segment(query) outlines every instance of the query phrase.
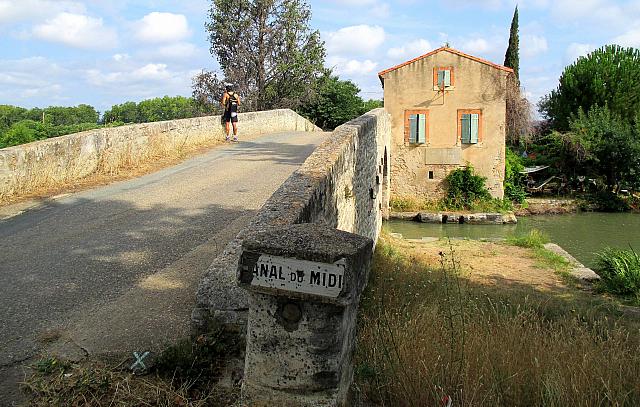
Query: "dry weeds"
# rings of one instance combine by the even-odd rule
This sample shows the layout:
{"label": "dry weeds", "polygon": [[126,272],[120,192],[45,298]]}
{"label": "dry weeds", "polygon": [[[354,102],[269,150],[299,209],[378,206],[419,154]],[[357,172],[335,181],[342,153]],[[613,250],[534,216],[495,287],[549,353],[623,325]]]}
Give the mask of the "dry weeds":
{"label": "dry weeds", "polygon": [[47,359],[34,366],[36,372],[23,386],[24,390],[30,394],[30,406],[89,406],[93,407],[112,406],[188,406],[192,407],[209,406],[224,406],[233,404],[238,397],[239,389],[222,389],[213,382],[209,382],[204,379],[184,381],[162,377],[156,374],[140,376],[96,362],[84,365],[76,365],[66,364],[55,359]]}
{"label": "dry weeds", "polygon": [[357,386],[364,402],[381,406],[436,406],[446,397],[452,398],[454,406],[595,406],[640,406],[640,319],[624,317],[614,304],[591,294],[556,285],[541,289],[521,279],[502,279],[492,284],[463,276],[458,258],[473,263],[468,252],[461,254],[453,246],[441,251],[441,265],[429,264],[419,253],[405,246],[398,249],[384,235],[376,250],[374,270],[362,303],[357,356]]}
{"label": "dry weeds", "polygon": [[[215,146],[224,143],[216,138],[206,142],[188,146],[184,141],[178,149],[170,149],[162,138],[151,138],[149,152],[143,156],[134,157],[130,146],[124,151],[114,152],[108,149],[103,153],[98,163],[96,171],[82,178],[76,178],[72,175],[64,179],[56,179],[45,174],[38,177],[38,182],[23,185],[15,194],[8,196],[0,195],[0,206],[36,199],[42,199],[65,193],[75,192],[115,182],[134,178],[157,171],[161,169],[173,166],[187,159],[203,153]],[[69,175],[78,172],[74,169],[69,169]]]}

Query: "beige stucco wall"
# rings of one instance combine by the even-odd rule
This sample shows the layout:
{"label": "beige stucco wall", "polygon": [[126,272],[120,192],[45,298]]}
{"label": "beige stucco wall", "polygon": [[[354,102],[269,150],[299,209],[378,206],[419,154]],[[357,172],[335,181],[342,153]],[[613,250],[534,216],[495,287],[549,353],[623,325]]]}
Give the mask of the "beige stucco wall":
{"label": "beige stucco wall", "polygon": [[[431,199],[440,198],[442,191],[442,181],[449,171],[469,163],[483,176],[488,178],[486,184],[493,197],[503,198],[503,190],[505,151],[505,91],[508,72],[444,50],[384,74],[384,108],[390,113],[392,122],[391,161],[392,195],[397,198],[410,196]],[[477,144],[461,144],[458,139],[458,109],[480,109],[482,113],[482,141]],[[429,110],[427,144],[418,145],[405,143],[404,128],[404,110]],[[433,68],[453,66],[454,72],[454,86],[443,94],[433,88]],[[428,179],[428,172],[433,171],[434,179]]]}

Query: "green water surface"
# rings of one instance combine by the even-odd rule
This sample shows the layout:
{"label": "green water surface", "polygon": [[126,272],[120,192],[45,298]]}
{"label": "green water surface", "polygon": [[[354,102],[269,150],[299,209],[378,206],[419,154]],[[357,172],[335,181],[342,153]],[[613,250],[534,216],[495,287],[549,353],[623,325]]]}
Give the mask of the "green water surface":
{"label": "green water surface", "polygon": [[392,232],[400,233],[406,238],[437,237],[468,238],[472,239],[491,238],[503,238],[513,235],[524,235],[534,228],[542,231],[549,236],[551,242],[558,244],[587,266],[592,266],[594,261],[594,253],[599,251],[608,246],[628,249],[630,247],[640,253],[640,214],[622,213],[575,213],[577,214],[518,217],[518,225],[425,224],[416,222],[393,220],[386,222],[386,228]]}

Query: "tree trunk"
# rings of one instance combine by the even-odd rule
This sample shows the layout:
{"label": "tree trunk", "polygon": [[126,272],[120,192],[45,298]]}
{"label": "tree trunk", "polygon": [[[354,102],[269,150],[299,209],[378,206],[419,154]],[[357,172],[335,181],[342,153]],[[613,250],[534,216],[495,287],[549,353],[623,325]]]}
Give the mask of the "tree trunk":
{"label": "tree trunk", "polygon": [[258,18],[259,27],[258,36],[258,51],[256,71],[257,75],[256,83],[257,85],[257,110],[261,111],[265,109],[265,70],[266,48],[265,44],[266,22],[268,4],[263,3],[259,3]]}

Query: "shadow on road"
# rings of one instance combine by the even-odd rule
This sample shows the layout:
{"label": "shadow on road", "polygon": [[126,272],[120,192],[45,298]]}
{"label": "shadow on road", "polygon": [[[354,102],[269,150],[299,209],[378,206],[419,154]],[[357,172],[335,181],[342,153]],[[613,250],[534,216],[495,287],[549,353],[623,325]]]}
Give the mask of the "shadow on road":
{"label": "shadow on road", "polygon": [[160,205],[141,207],[123,200],[94,201],[90,199],[78,198],[66,203],[52,201],[39,210],[0,222],[0,345],[0,399],[16,395],[15,374],[8,371],[33,357],[51,342],[62,340],[72,341],[89,353],[99,353],[107,349],[115,351],[131,351],[130,346],[153,347],[188,334],[190,313],[194,303],[197,284],[213,259],[250,219],[255,211],[210,205],[200,209],[183,209]]}
{"label": "shadow on road", "polygon": [[306,158],[317,146],[312,144],[299,145],[265,141],[261,142],[248,141],[246,142],[240,142],[234,150],[232,150],[233,154],[237,156],[236,159],[243,161],[263,161],[267,160],[275,162],[273,163],[300,165],[304,162]]}

